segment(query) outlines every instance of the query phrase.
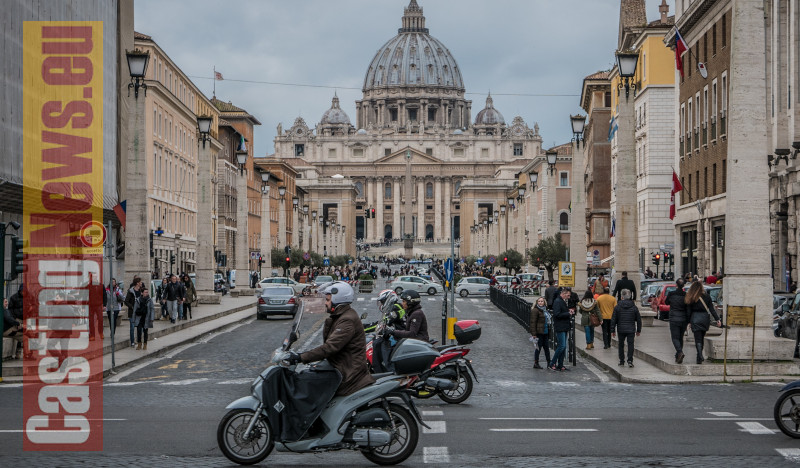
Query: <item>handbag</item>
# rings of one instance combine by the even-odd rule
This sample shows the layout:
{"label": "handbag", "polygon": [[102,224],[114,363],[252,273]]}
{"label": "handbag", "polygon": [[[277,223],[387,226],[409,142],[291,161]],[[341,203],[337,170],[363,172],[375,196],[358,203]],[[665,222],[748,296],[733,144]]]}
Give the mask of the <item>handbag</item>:
{"label": "handbag", "polygon": [[710,312],[705,302],[700,296],[699,301],[705,310],[705,313],[701,312],[692,312],[690,319],[693,331],[707,331],[710,327]]}
{"label": "handbag", "polygon": [[595,314],[590,314],[589,316],[589,320],[592,327],[597,327],[601,325],[602,324],[602,320]]}

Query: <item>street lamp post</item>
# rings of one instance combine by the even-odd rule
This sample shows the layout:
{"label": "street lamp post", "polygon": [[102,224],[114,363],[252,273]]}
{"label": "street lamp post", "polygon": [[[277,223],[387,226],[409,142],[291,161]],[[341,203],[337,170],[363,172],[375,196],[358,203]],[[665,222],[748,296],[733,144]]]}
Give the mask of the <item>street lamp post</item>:
{"label": "street lamp post", "polygon": [[311,213],[311,218],[312,220],[310,224],[311,228],[310,232],[311,244],[310,249],[314,252],[318,252],[317,230],[313,230],[317,220],[317,211],[313,210]]}
{"label": "street lamp post", "polygon": [[[538,172],[531,171],[529,174],[529,179],[531,186],[529,197],[532,202],[525,208],[530,215],[531,224],[529,232],[537,238],[537,244],[538,242],[538,233],[536,227],[536,214],[538,210],[538,198],[537,194]],[[526,224],[526,230],[527,228],[527,222]]]}
{"label": "street lamp post", "polygon": [[287,213],[285,198],[286,192],[287,190],[285,186],[279,186],[278,191],[280,199],[279,208],[279,217],[278,240],[277,244],[279,248],[284,247],[292,243],[286,243],[287,235],[287,221],[286,217]]}
{"label": "street lamp post", "polygon": [[248,196],[247,177],[245,169],[248,156],[247,148],[242,148],[235,153],[237,163],[240,169],[240,177],[236,180],[237,198],[237,229],[235,237],[235,267],[241,275],[239,283],[246,289],[249,285],[249,281],[248,277],[249,271],[248,218]]}
{"label": "street lamp post", "polygon": [[299,213],[299,197],[293,195],[292,200],[292,222],[293,222],[291,231],[292,235],[289,245],[294,246],[299,245],[299,221],[298,217]]}
{"label": "street lamp post", "polygon": [[[206,143],[211,141],[210,133],[213,120],[211,116],[203,115],[197,117],[198,143],[202,144],[198,152],[198,165],[197,194],[198,220],[211,220],[214,203],[214,194],[211,189],[213,177],[217,169],[213,162],[211,144],[207,147]],[[196,276],[198,296],[199,301],[216,303],[222,297],[214,293],[214,256],[213,233],[211,228],[198,223],[196,236],[197,240],[196,255],[197,269]]]}
{"label": "street lamp post", "polygon": [[[583,175],[584,171],[584,160],[585,142],[583,137],[586,117],[581,115],[571,115],[570,119],[574,137],[573,142],[571,193],[570,235],[570,261],[575,262],[575,283],[578,292],[582,292],[584,288],[588,286],[588,278],[586,258],[582,258],[587,248],[587,236],[585,226],[585,188]],[[583,141],[583,151],[580,149]]]}
{"label": "street lamp post", "polygon": [[261,201],[262,205],[261,224],[261,246],[260,244],[261,255],[268,267],[268,271],[271,271],[272,265],[271,252],[272,248],[271,233],[271,222],[270,189],[269,182],[271,174],[267,171],[262,170],[260,173],[261,181]]}
{"label": "street lamp post", "polygon": [[547,228],[546,237],[554,236],[558,231],[556,228],[558,222],[556,214],[557,208],[556,191],[557,181],[556,166],[558,154],[556,150],[548,150],[546,153],[546,158],[548,166],[547,172],[548,176],[547,181],[548,186],[547,189],[548,196],[547,207],[547,213],[546,217],[547,221],[546,230]]}
{"label": "street lamp post", "polygon": [[[302,236],[300,236],[299,245],[306,250],[311,251],[310,228],[309,206],[306,203],[302,208],[302,213],[304,230]],[[306,238],[309,239],[307,243],[305,242]]]}

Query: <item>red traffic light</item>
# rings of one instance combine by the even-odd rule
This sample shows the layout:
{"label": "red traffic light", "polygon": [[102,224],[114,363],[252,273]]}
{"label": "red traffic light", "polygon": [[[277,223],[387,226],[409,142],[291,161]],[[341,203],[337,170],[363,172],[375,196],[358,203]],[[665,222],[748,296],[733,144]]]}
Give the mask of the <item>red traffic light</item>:
{"label": "red traffic light", "polygon": [[290,257],[286,257],[286,262],[289,263],[290,261]]}
{"label": "red traffic light", "polygon": [[508,261],[508,257],[504,257],[503,260],[504,262]]}
{"label": "red traffic light", "polygon": [[659,260],[660,258],[660,254],[656,254],[655,257],[656,260]]}

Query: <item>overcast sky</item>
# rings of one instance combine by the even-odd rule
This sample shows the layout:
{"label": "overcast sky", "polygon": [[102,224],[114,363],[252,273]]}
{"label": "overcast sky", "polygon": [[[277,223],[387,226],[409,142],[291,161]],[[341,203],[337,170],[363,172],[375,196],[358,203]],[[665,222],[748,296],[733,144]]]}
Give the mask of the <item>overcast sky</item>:
{"label": "overcast sky", "polygon": [[[345,111],[355,122],[355,100],[360,99],[364,76],[376,51],[397,33],[407,0],[170,0],[135,0],[135,30],[152,36],[159,45],[205,94],[211,96],[214,83],[211,79],[213,66],[226,80],[216,82],[216,97],[244,108],[263,123],[255,129],[255,157],[273,154],[277,123],[288,129],[296,117],[301,116],[312,127],[329,107],[335,90]],[[448,47],[461,69],[468,99],[472,100],[473,118],[485,105],[486,94],[491,90],[495,106],[509,123],[518,114],[531,126],[537,121],[546,147],[567,142],[572,136],[567,115],[580,112],[579,99],[583,76],[612,67],[618,34],[619,0],[417,0],[423,10],[430,33]],[[646,0],[648,21],[658,19],[661,0]],[[241,80],[320,86],[306,87],[232,81]],[[569,96],[506,96],[502,94],[532,94]],[[674,11],[674,0],[669,0],[671,16]]]}

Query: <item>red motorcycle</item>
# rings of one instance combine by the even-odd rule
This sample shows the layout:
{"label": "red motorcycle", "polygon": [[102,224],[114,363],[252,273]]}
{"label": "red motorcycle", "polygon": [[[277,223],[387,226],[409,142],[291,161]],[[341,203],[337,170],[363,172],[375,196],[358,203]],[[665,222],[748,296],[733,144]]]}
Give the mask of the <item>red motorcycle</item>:
{"label": "red motorcycle", "polygon": [[[442,354],[436,358],[429,369],[412,378],[409,388],[414,396],[425,399],[438,395],[445,402],[451,404],[462,403],[468,399],[473,389],[473,380],[479,382],[469,359],[464,358],[471,350],[464,345],[470,344],[479,338],[481,332],[481,328],[477,320],[463,320],[456,323],[454,329],[457,345],[442,346],[435,348]],[[370,333],[367,338],[367,359],[371,369],[373,361],[373,343],[375,335]],[[375,333],[380,333],[383,325],[379,325]]]}

